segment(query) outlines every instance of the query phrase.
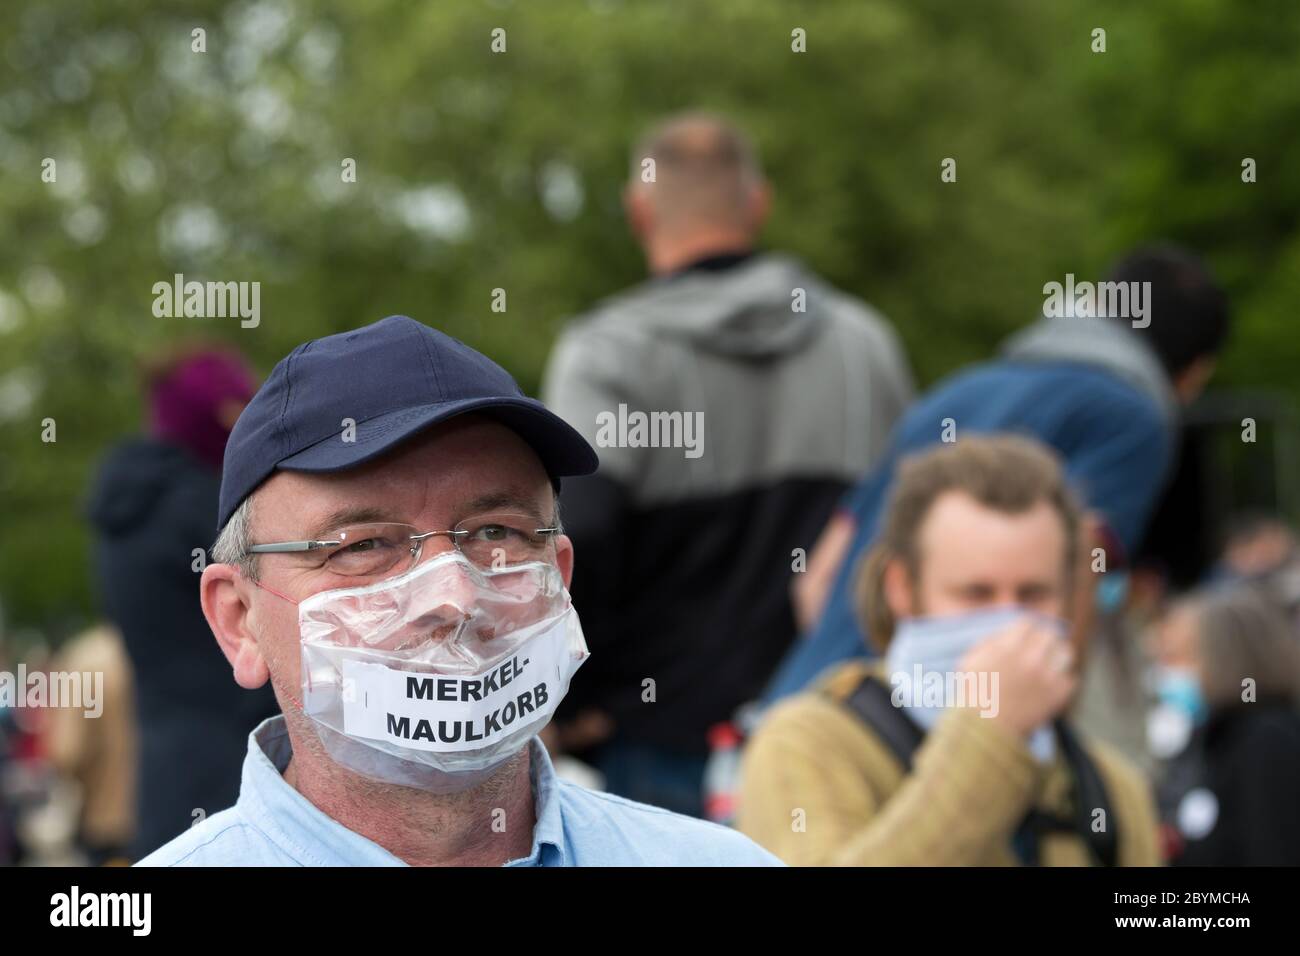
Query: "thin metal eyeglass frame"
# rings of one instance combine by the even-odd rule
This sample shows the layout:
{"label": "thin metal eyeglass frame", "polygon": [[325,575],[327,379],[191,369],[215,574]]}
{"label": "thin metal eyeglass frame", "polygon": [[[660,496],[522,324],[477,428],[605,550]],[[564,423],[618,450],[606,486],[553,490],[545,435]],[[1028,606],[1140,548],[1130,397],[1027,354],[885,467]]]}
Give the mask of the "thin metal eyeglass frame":
{"label": "thin metal eyeglass frame", "polygon": [[[288,553],[308,552],[328,547],[336,547],[344,544],[344,540],[322,540],[318,539],[270,543],[249,546],[245,554]],[[460,540],[461,536],[468,535],[470,531],[453,529],[445,531],[431,531],[408,536],[408,540],[413,541],[412,551],[417,557],[424,541],[435,536],[450,536],[457,551],[462,551]],[[552,536],[559,533],[561,529],[557,527],[534,529],[533,534]],[[385,524],[385,522],[372,522],[369,524]],[[399,522],[390,522],[387,524],[403,524]]]}

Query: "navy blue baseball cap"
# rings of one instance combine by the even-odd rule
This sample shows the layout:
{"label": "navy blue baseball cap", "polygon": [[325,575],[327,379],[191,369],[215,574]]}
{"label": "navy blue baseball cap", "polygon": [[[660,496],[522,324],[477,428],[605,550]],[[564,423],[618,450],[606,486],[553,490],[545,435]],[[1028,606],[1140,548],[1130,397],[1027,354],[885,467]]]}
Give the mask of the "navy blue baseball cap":
{"label": "navy blue baseball cap", "polygon": [[[374,459],[432,425],[469,412],[485,414],[516,432],[537,453],[553,482],[564,476],[589,474],[597,470],[598,456],[582,435],[536,400],[525,396],[511,376],[496,363],[456,339],[405,316],[391,316],[353,331],[305,342],[280,361],[240,415],[225,448],[217,529],[223,528],[242,501],[276,470],[322,473],[343,471]],[[355,422],[355,440],[344,441],[345,418]]]}

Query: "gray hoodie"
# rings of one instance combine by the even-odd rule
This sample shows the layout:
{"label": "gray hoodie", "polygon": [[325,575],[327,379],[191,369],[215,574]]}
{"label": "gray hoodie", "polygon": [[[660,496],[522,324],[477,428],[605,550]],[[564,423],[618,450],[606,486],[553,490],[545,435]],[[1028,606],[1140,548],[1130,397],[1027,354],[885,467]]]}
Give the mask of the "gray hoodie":
{"label": "gray hoodie", "polygon": [[[790,257],[763,253],[722,272],[698,271],[652,280],[607,300],[568,326],[551,355],[542,399],[598,448],[602,472],[626,485],[638,502],[651,503],[722,493],[795,475],[857,481],[881,454],[892,424],[912,397],[913,386],[906,360],[893,329],[868,305],[831,287]],[[620,403],[632,410],[702,413],[703,439],[697,456],[609,444],[610,432],[600,436],[600,423],[618,415]]]}
{"label": "gray hoodie", "polygon": [[[837,290],[788,257],[759,254],[723,269],[698,268],[648,282],[604,302],[566,328],[551,357],[542,398],[595,446],[602,462],[596,477],[565,481],[561,513],[576,547],[573,596],[593,653],[569,689],[569,713],[592,706],[612,716],[621,739],[679,754],[703,754],[708,728],[757,696],[795,635],[789,585],[844,491],[869,470],[885,447],[892,425],[912,396],[911,377],[894,332],[869,306]],[[643,697],[649,678],[662,705],[648,708]]]}

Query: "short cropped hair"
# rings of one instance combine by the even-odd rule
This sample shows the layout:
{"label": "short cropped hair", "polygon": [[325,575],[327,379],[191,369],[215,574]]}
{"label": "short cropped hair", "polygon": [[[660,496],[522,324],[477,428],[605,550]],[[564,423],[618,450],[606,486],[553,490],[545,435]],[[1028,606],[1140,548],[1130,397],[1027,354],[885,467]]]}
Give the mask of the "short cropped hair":
{"label": "short cropped hair", "polygon": [[672,227],[699,226],[717,223],[736,224],[743,219],[750,191],[762,178],[758,154],[748,137],[728,120],[710,113],[692,112],[670,117],[654,127],[637,142],[631,155],[631,178],[634,183],[644,182],[645,160],[653,160],[654,178],[650,194],[652,204],[661,220]]}

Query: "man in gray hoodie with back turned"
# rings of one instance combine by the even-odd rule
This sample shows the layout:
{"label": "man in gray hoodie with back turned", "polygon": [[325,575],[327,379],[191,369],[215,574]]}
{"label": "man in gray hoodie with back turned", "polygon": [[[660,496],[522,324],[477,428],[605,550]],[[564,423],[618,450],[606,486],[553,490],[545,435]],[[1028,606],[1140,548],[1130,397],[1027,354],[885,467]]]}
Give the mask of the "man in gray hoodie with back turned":
{"label": "man in gray hoodie with back turned", "polygon": [[771,198],[752,147],[741,133],[717,117],[693,114],[672,118],[652,131],[636,148],[624,202],[632,230],[644,250],[653,279],[604,302],[569,325],[552,354],[544,383],[544,401],[596,446],[601,460],[597,475],[565,481],[561,499],[565,528],[587,559],[572,585],[593,655],[573,684],[557,725],[559,744],[593,759],[614,793],[688,813],[703,814],[702,779],[710,727],[729,718],[737,706],[757,696],[797,631],[790,601],[790,583],[842,493],[877,461],[892,425],[912,396],[911,374],[893,330],[866,304],[833,288],[789,257],[754,250]]}

